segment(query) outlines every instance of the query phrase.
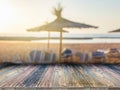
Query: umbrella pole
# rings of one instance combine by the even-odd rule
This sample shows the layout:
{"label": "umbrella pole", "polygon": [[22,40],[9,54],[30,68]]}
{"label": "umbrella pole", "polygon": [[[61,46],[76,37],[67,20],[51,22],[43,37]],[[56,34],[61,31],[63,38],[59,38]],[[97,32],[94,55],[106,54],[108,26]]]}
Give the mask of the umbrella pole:
{"label": "umbrella pole", "polygon": [[50,47],[50,31],[48,31],[48,45],[47,46],[49,50]]}
{"label": "umbrella pole", "polygon": [[60,42],[59,55],[59,60],[61,63],[62,55],[62,29],[60,32]]}

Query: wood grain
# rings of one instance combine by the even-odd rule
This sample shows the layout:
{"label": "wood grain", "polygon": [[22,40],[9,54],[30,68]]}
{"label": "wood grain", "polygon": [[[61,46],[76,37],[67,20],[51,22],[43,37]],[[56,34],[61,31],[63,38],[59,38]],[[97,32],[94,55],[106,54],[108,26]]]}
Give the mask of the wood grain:
{"label": "wood grain", "polygon": [[31,88],[38,89],[36,88],[45,89],[83,89],[88,89],[92,90],[101,89],[107,90],[106,89],[114,90],[115,88],[120,89],[120,65],[92,65],[94,64],[89,65],[85,64],[86,65],[67,65],[63,64],[61,65],[15,65],[7,67],[5,66],[3,66],[5,67],[0,69],[0,87],[3,88],[11,88],[22,89],[27,88],[25,89]]}

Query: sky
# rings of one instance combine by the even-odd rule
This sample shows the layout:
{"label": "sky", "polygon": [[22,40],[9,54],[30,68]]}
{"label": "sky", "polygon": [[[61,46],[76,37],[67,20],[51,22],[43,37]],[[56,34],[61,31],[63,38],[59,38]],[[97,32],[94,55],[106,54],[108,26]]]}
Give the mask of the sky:
{"label": "sky", "polygon": [[109,31],[114,30],[120,28],[120,0],[0,0],[0,35],[5,34],[16,34],[14,35],[21,34],[33,34],[26,31],[27,29],[42,25],[46,23],[46,22],[50,22],[54,20],[56,18],[52,13],[53,7],[56,7],[60,2],[63,7],[64,9],[62,13],[62,16],[67,19],[78,22],[92,25],[100,27],[97,29],[80,29],[82,30],[74,29],[69,29],[70,33],[106,33]]}

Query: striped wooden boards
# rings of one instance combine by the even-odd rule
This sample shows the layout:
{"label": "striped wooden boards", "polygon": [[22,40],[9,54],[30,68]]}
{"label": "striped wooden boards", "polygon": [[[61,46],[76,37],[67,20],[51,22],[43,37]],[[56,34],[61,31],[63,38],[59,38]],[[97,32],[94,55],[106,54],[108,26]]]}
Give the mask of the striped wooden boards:
{"label": "striped wooden boards", "polygon": [[28,88],[41,89],[63,89],[69,89],[74,90],[72,89],[90,90],[98,90],[100,89],[105,90],[112,89],[114,90],[116,88],[120,89],[120,65],[34,65],[36,66],[30,65],[17,65],[9,66],[7,67],[3,65],[3,66],[0,67],[5,67],[0,69],[0,87],[3,88],[23,89]]}

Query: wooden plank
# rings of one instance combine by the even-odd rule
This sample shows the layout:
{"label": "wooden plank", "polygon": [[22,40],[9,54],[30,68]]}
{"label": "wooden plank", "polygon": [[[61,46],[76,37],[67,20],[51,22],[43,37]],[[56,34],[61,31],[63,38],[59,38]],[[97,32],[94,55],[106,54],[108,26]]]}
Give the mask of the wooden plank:
{"label": "wooden plank", "polygon": [[52,78],[54,70],[54,66],[50,66],[46,72],[44,76],[41,81],[38,81],[37,87],[52,87],[51,81],[52,83]]}
{"label": "wooden plank", "polygon": [[70,90],[76,89],[74,90],[101,90],[99,89],[105,90],[109,90],[107,89],[114,90],[116,87],[116,89],[120,89],[120,65],[65,65],[65,64],[63,65],[26,65],[21,65],[17,66],[17,65],[12,66],[3,68],[0,69],[0,89],[13,90],[19,90],[32,89],[37,90],[35,89],[47,90],[51,89],[52,90],[59,90],[63,89]]}

